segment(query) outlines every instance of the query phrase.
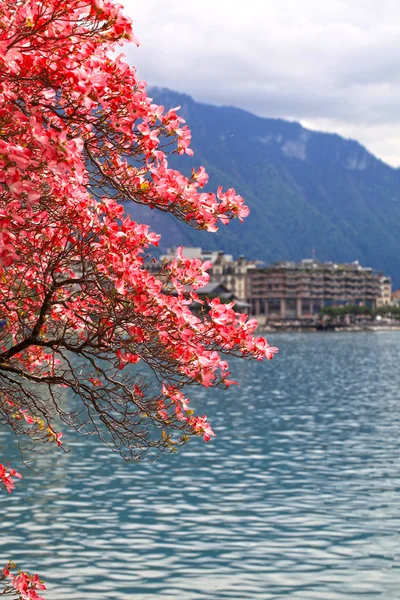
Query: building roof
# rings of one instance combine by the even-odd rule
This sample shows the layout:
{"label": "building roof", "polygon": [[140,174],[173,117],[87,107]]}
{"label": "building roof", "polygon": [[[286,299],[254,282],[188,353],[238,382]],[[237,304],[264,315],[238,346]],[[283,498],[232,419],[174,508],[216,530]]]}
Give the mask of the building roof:
{"label": "building roof", "polygon": [[211,296],[218,297],[223,300],[234,300],[236,308],[247,308],[251,305],[247,303],[236,298],[236,297],[225,285],[220,282],[216,281],[217,282],[210,282],[203,287],[198,289],[197,293],[199,297],[204,296]]}
{"label": "building roof", "polygon": [[225,285],[218,281],[210,282],[201,288],[197,289],[197,293],[199,296],[216,295],[220,297],[232,297],[233,299],[233,294]]}

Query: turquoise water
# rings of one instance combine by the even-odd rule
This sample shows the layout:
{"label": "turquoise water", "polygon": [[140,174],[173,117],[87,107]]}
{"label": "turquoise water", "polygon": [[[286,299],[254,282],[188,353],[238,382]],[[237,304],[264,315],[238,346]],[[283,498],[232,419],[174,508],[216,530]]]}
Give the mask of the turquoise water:
{"label": "turquoise water", "polygon": [[[234,373],[243,383],[229,392],[199,393],[192,403],[208,414],[218,436],[210,444],[192,440],[178,455],[162,457],[156,464],[126,464],[93,439],[71,438],[69,455],[48,451],[36,461],[41,474],[26,471],[13,496],[1,494],[0,555],[3,561],[11,556],[26,568],[41,574],[48,584],[47,600],[83,600],[216,599],[259,600],[279,599],[326,600],[369,599],[399,600],[400,588],[400,332],[396,333],[292,334],[271,335],[269,341],[281,347],[279,356],[268,364],[233,361]],[[7,461],[14,452],[7,436],[0,437],[0,456]]]}

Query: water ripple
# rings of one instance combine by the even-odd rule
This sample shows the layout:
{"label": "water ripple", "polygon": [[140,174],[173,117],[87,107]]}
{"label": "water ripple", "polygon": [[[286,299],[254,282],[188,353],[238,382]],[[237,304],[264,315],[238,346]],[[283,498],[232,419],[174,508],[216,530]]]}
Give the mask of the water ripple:
{"label": "water ripple", "polygon": [[[400,333],[380,335],[363,334],[279,335],[272,341],[280,347],[280,356],[270,364],[234,362],[234,371],[243,384],[228,394],[199,392],[193,401],[201,413],[206,410],[219,436],[208,445],[194,440],[176,456],[165,457],[155,464],[127,465],[94,440],[70,439],[70,455],[47,452],[37,460],[40,475],[24,470],[24,479],[10,498],[2,494],[0,557],[3,562],[11,556],[26,568],[40,572],[49,585],[48,600],[177,600],[262,600],[284,598],[308,600],[386,599],[398,600],[400,575],[400,439],[399,435]],[[15,463],[15,449],[6,435],[0,436],[0,456]]]}

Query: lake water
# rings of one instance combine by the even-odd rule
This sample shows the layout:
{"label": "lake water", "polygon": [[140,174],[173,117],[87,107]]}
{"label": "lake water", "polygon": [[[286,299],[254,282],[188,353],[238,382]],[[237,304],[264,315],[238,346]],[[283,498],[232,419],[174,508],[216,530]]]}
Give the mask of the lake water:
{"label": "lake water", "polygon": [[[0,556],[4,562],[10,556],[26,569],[40,573],[48,585],[46,600],[182,600],[213,599],[262,600],[276,599],[331,600],[366,599],[399,600],[400,589],[400,332],[389,333],[297,334],[269,335],[269,342],[279,346],[281,354],[268,364],[233,361],[234,374],[243,384],[227,392],[199,393],[191,402],[208,415],[218,436],[208,444],[193,440],[176,455],[165,456],[153,464],[127,464],[92,439],[70,438],[71,452],[67,455],[49,449],[38,460],[39,476],[24,469],[24,478],[11,496],[1,492]],[[6,435],[0,438],[0,457],[15,462],[15,449]]]}

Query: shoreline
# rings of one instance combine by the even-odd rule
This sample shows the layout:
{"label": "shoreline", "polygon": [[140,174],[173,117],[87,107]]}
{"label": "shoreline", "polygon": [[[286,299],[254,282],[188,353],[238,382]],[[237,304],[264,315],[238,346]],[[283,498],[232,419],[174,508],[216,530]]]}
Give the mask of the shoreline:
{"label": "shoreline", "polygon": [[350,333],[371,332],[380,333],[387,332],[400,331],[400,323],[398,324],[354,325],[342,325],[326,327],[318,326],[308,326],[302,325],[298,326],[292,325],[265,325],[257,327],[257,331],[261,333],[339,333],[346,332]]}

